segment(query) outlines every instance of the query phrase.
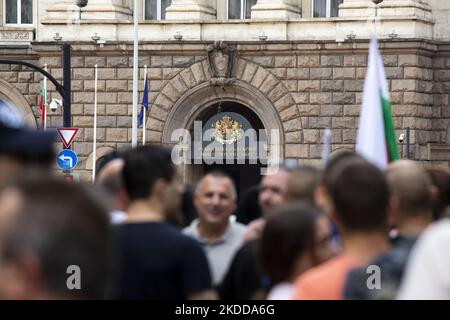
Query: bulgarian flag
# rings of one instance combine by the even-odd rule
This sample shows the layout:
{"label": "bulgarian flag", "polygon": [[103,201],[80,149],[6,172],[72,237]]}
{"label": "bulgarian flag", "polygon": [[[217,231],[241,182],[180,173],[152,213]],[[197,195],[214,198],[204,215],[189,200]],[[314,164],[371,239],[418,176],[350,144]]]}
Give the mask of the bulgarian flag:
{"label": "bulgarian flag", "polygon": [[378,49],[378,40],[374,37],[370,44],[368,63],[368,67],[365,80],[363,97],[356,143],[356,152],[381,169],[386,169],[388,163],[398,159],[398,152],[396,144],[396,139],[391,109],[391,105],[382,58]]}
{"label": "bulgarian flag", "polygon": [[39,102],[39,107],[41,111],[41,128],[45,130],[46,128],[46,106],[47,102],[46,85],[46,78],[44,78],[42,85]]}

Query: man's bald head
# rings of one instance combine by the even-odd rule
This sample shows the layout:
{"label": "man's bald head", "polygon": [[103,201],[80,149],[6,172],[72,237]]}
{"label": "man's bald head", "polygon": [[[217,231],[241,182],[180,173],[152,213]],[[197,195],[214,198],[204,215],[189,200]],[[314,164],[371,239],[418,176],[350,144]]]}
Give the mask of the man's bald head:
{"label": "man's bald head", "polygon": [[201,191],[208,182],[215,179],[221,180],[225,182],[230,193],[232,200],[235,201],[237,200],[237,193],[236,188],[232,179],[226,174],[220,171],[213,171],[203,176],[197,184],[194,193],[202,192]]}
{"label": "man's bald head", "polygon": [[124,160],[119,158],[120,159],[115,159],[109,162],[105,165],[101,171],[98,176],[97,181],[102,185],[109,191],[114,194],[117,194],[123,186],[122,171],[124,164]]}
{"label": "man's bald head", "polygon": [[125,162],[122,158],[118,158],[108,162],[102,169],[99,174],[96,181],[98,183],[115,199],[115,208],[119,210],[124,211],[128,205],[129,199],[126,191],[123,177],[122,173]]}
{"label": "man's bald head", "polygon": [[287,201],[288,195],[288,183],[290,175],[289,169],[285,167],[280,167],[276,174],[270,175],[265,175],[262,179],[260,185],[259,202],[263,215],[266,216],[277,207]]}
{"label": "man's bald head", "polygon": [[391,196],[397,203],[399,214],[404,218],[413,217],[421,215],[428,215],[430,212],[432,204],[432,193],[433,188],[432,183],[424,168],[423,168],[416,163],[410,160],[400,160],[391,164],[387,169],[386,176],[388,183]]}
{"label": "man's bald head", "polygon": [[200,223],[205,226],[216,227],[221,228],[228,225],[229,216],[233,213],[236,208],[237,193],[233,182],[230,177],[219,171],[206,174],[199,182],[194,193],[194,203]]}

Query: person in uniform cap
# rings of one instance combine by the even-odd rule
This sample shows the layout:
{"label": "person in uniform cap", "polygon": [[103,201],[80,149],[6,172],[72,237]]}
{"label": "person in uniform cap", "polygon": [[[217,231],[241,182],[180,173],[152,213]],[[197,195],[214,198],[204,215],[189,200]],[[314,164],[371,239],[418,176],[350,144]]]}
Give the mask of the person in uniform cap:
{"label": "person in uniform cap", "polygon": [[55,158],[55,153],[53,147],[57,133],[50,131],[39,131],[27,126],[23,116],[18,109],[4,102],[0,101],[0,190],[10,183],[17,176],[24,173],[24,170],[31,169],[50,170],[51,165]]}

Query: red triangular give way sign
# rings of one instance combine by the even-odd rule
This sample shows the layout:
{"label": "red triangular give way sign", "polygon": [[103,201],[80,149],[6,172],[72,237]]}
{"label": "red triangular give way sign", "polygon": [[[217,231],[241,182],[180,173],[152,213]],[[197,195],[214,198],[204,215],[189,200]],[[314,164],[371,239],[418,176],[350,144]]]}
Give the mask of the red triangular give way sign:
{"label": "red triangular give way sign", "polygon": [[67,148],[69,148],[76,135],[78,131],[78,128],[58,128],[57,130],[62,141]]}

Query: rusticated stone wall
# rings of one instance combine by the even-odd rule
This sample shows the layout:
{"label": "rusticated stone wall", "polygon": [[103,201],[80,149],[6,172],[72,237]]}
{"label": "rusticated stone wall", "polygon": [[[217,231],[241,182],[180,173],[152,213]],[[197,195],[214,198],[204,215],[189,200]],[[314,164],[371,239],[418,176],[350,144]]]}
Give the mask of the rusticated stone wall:
{"label": "rusticated stone wall", "polygon": [[[321,155],[323,134],[326,128],[331,128],[333,150],[341,148],[354,148],[367,61],[368,42],[362,41],[339,44],[332,42],[317,42],[299,43],[285,42],[258,44],[247,42],[235,44],[238,54],[236,79],[246,84],[268,99],[276,113],[278,118],[268,122],[270,126],[279,128],[282,132],[285,157],[298,159],[305,163],[318,163]],[[390,92],[397,135],[411,129],[411,158],[447,166],[450,159],[443,156],[433,157],[432,150],[435,145],[442,146],[450,142],[449,123],[450,113],[448,105],[450,94],[450,51],[445,45],[426,42],[404,41],[388,41],[380,43]],[[72,148],[81,158],[76,172],[89,179],[87,159],[92,152],[94,89],[94,66],[98,65],[98,148],[122,148],[130,145],[131,136],[132,88],[132,44],[108,44],[101,48],[90,44],[75,43],[73,47],[72,68],[72,124],[80,129]],[[207,61],[206,43],[196,42],[179,44],[161,43],[141,43],[139,64],[142,80],[143,68],[147,64],[150,83],[150,115],[146,124],[148,142],[163,142],[163,134],[168,122],[171,109],[188,91],[208,82],[212,78]],[[0,57],[12,57],[28,60],[41,66],[47,65],[51,74],[62,81],[62,67],[59,49],[54,43],[35,43],[31,49],[0,49]],[[35,116],[39,117],[38,98],[41,76],[21,67],[0,65],[0,78],[6,81],[26,98]],[[50,115],[49,126],[56,127],[62,124],[61,110]],[[59,97],[49,83],[50,96]],[[212,89],[211,99],[218,98],[217,91]],[[406,157],[406,147],[402,146],[400,153]],[[140,80],[139,89],[142,94],[143,84]],[[249,98],[248,104],[256,103]]]}

